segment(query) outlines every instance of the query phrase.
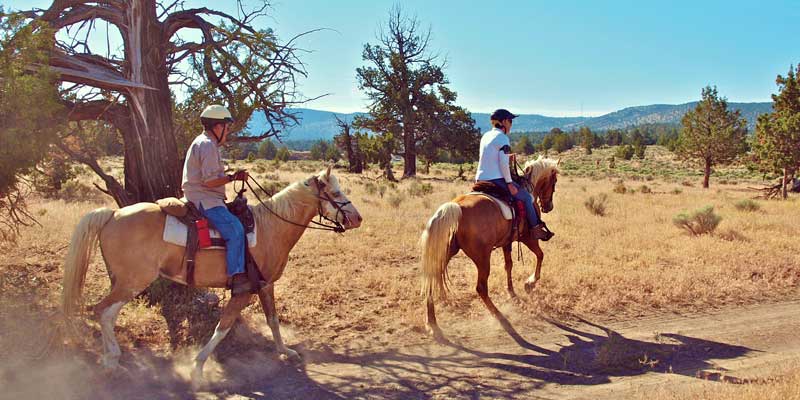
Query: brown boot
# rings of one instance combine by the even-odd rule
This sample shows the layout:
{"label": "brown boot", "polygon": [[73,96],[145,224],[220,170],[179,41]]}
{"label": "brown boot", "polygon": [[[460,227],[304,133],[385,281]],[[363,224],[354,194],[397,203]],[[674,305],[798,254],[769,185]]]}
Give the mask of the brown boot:
{"label": "brown boot", "polygon": [[252,290],[252,285],[249,279],[245,273],[239,273],[234,275],[231,279],[230,287],[231,289],[231,295],[233,296],[246,293],[250,293]]}
{"label": "brown boot", "polygon": [[531,228],[530,227],[532,237],[537,240],[547,241],[551,239],[555,234],[549,230],[544,223],[541,223]]}

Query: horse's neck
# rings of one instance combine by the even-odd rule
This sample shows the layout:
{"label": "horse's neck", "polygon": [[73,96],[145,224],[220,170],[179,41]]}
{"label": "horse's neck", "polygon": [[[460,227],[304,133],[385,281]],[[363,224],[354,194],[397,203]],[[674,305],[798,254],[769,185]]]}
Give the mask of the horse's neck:
{"label": "horse's neck", "polygon": [[[315,199],[302,192],[281,193],[265,203],[257,206],[257,212],[261,214],[258,226],[258,237],[268,239],[274,244],[273,249],[288,254],[303,234],[306,228],[318,211],[318,206]],[[266,255],[271,257],[274,255]]]}

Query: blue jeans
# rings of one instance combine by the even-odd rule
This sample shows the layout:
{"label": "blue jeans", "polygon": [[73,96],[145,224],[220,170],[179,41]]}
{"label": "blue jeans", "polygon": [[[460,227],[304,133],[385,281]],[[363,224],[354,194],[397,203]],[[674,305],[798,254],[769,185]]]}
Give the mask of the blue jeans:
{"label": "blue jeans", "polygon": [[244,229],[240,221],[224,207],[219,206],[206,210],[201,207],[201,211],[219,233],[226,242],[226,252],[227,272],[228,276],[245,272],[245,238]]}
{"label": "blue jeans", "polygon": [[[516,199],[522,201],[526,211],[527,217],[527,221],[531,227],[538,225],[541,221],[533,205],[533,197],[527,190],[515,183],[511,183],[517,188],[517,194],[513,197]],[[490,181],[507,193],[509,192],[507,184],[503,178],[499,178]]]}

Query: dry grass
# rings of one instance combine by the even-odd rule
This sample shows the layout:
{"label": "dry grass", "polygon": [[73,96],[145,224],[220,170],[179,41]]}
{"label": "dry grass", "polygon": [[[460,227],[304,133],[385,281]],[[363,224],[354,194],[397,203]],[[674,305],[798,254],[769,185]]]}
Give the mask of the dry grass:
{"label": "dry grass", "polygon": [[[734,184],[715,191],[681,186],[679,181],[649,180],[652,193],[646,196],[610,193],[618,178],[566,177],[560,179],[553,212],[543,218],[558,236],[543,245],[545,256],[542,279],[534,293],[505,308],[533,319],[543,316],[562,318],[576,313],[618,318],[668,311],[681,312],[795,296],[800,282],[800,244],[797,240],[797,201],[763,202],[757,215],[735,211],[736,202],[750,195]],[[308,230],[291,254],[288,268],[276,286],[278,310],[289,344],[305,341],[305,346],[393,346],[422,341],[422,309],[419,295],[418,238],[428,218],[440,204],[469,189],[469,182],[454,181],[458,167],[435,164],[431,179],[404,181],[397,185],[375,180],[376,170],[361,176],[335,171],[365,220],[361,228],[341,235]],[[0,314],[19,306],[19,298],[37,297],[33,305],[24,305],[42,312],[54,310],[59,299],[62,261],[70,233],[80,217],[100,204],[33,199],[33,210],[45,227],[24,228],[19,244],[1,244],[4,256],[0,265]],[[486,311],[474,292],[476,269],[461,253],[451,261],[452,294],[446,305],[438,309],[442,325],[486,317]],[[122,309],[118,333],[123,346],[148,346],[156,350],[171,351],[164,332],[168,329],[158,307],[145,307],[142,303]],[[724,218],[719,227],[738,232],[735,238],[711,236],[689,237],[673,226],[671,220],[679,211],[711,203]],[[309,162],[263,163],[249,166],[259,180],[290,182],[306,177],[323,166]],[[105,295],[109,284],[103,265],[97,257],[89,269],[87,292],[89,304]],[[490,294],[501,307],[507,302],[501,252],[495,252],[490,283]],[[584,205],[585,198],[608,193],[607,218],[591,218]],[[172,328],[185,331],[172,345],[195,342],[211,334],[192,331],[190,321]],[[519,287],[532,271],[529,251],[524,264],[517,262],[513,278]],[[251,325],[264,325],[260,307],[251,305],[244,314]],[[214,291],[223,300],[227,293]]]}
{"label": "dry grass", "polygon": [[739,384],[732,383],[710,382],[698,389],[697,388],[685,391],[676,391],[672,388],[663,388],[649,393],[641,398],[651,400],[734,400],[800,400],[800,368],[797,364],[790,366],[780,366],[781,370],[778,375],[764,378],[755,378]]}

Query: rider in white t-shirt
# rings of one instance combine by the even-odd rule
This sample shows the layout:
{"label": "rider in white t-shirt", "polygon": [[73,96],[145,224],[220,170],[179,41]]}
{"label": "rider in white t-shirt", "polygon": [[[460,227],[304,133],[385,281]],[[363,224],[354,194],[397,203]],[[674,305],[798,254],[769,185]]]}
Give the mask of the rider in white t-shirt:
{"label": "rider in white t-shirt", "polygon": [[491,116],[492,129],[483,134],[480,144],[480,157],[475,181],[485,181],[493,183],[503,190],[508,192],[516,199],[522,201],[526,209],[527,219],[533,238],[548,241],[554,234],[548,230],[544,229],[544,225],[534,207],[532,195],[524,188],[512,181],[509,164],[509,158],[511,157],[510,142],[507,135],[511,130],[513,119],[518,116],[504,109],[498,109]]}

